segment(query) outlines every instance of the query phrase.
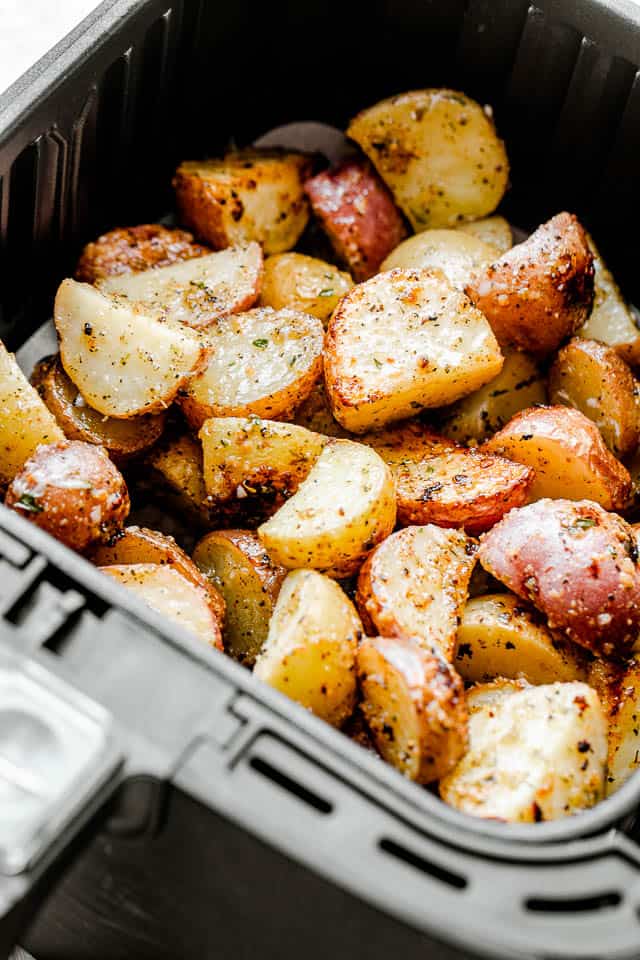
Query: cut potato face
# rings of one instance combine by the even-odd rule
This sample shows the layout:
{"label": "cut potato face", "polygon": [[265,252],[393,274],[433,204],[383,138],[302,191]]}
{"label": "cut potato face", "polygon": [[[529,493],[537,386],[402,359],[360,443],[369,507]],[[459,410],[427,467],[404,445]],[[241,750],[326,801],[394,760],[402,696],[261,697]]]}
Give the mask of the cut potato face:
{"label": "cut potato face", "polygon": [[205,334],[212,354],[205,370],[189,382],[180,394],[179,402],[192,428],[198,430],[209,417],[257,415],[266,419],[291,419],[295,410],[311,392],[322,372],[323,327],[316,317],[286,309],[276,311],[269,308],[259,308],[239,315],[220,318]]}
{"label": "cut potato face", "polygon": [[261,305],[279,309],[288,308],[310,314],[318,318],[326,325],[340,298],[354,286],[349,275],[323,260],[298,253],[291,252],[268,257],[264,265],[264,274],[260,299]]}
{"label": "cut potato face", "polygon": [[532,468],[536,473],[530,491],[530,499],[567,497],[577,500],[591,500],[609,510],[623,509],[631,493],[631,481],[628,471],[608,450],[596,426],[577,410],[560,406],[531,408],[518,414],[482,448],[488,452],[503,456]]}
{"label": "cut potato face", "polygon": [[385,636],[401,636],[417,638],[426,648],[437,647],[449,663],[453,659],[457,627],[466,602],[469,579],[474,565],[473,544],[462,532],[429,525],[421,527],[408,527],[391,535],[375,550],[362,568],[358,580],[356,601],[367,632],[373,632],[373,628]]}
{"label": "cut potato face", "polygon": [[591,236],[586,234],[594,258],[595,276],[595,294],[592,312],[578,331],[578,336],[602,342],[614,348],[625,361],[633,366],[640,364],[640,335],[634,314],[624,298],[613,276],[604,262]]}
{"label": "cut potato face", "polygon": [[351,123],[347,131],[348,136],[357,142],[373,163],[416,232],[432,227],[449,227],[461,220],[476,219],[492,212],[501,200],[507,185],[509,168],[504,144],[498,137],[489,114],[477,103],[461,93],[444,89],[425,89],[406,93],[384,100],[360,113]]}
{"label": "cut potato face", "polygon": [[466,698],[467,708],[470,715],[475,712],[485,707],[489,707],[500,702],[507,696],[529,688],[530,684],[522,679],[508,679],[502,677],[485,683],[476,683],[466,690]]}
{"label": "cut potato face", "polygon": [[356,699],[356,684],[355,667],[357,644],[362,635],[362,625],[353,605],[339,586],[332,580],[313,570],[296,570],[289,573],[282,586],[273,612],[266,642],[256,663],[254,674],[332,725],[341,726],[354,710]]}
{"label": "cut potato face", "polygon": [[503,216],[495,215],[475,220],[463,222],[455,225],[455,229],[475,237],[497,249],[501,255],[513,246],[513,237],[511,228],[507,220]]}
{"label": "cut potato face", "polygon": [[382,263],[380,267],[381,271],[396,269],[440,269],[454,288],[463,290],[475,271],[488,265],[500,255],[498,249],[487,244],[477,237],[454,229],[430,229],[409,238],[396,247]]}
{"label": "cut potato face", "polygon": [[510,822],[535,822],[561,818],[591,807],[603,797],[606,754],[606,723],[597,693],[583,682],[546,684],[515,692],[472,712],[469,719],[470,748],[453,772],[440,782],[440,795],[445,802],[468,814]]}
{"label": "cut potato face", "polygon": [[308,398],[298,407],[295,413],[295,422],[309,430],[331,437],[349,439],[352,435],[337,422],[333,416],[327,395],[324,380],[320,379],[314,387]]}
{"label": "cut potato face", "polygon": [[202,256],[209,253],[209,249],[193,242],[193,235],[181,229],[170,229],[158,224],[147,224],[126,228],[116,228],[101,236],[97,240],[86,245],[79,260],[74,277],[79,282],[96,283],[108,277],[143,271]]}
{"label": "cut potato face", "polygon": [[436,648],[429,650],[422,646],[422,639],[416,642],[409,638],[365,638],[358,648],[357,667],[362,696],[361,708],[381,755],[405,776],[419,783],[429,783],[439,779],[451,771],[463,755],[467,745],[467,713],[462,680]]}
{"label": "cut potato face", "polygon": [[144,311],[132,304],[117,301],[91,286],[67,278],[60,286],[55,299],[54,318],[60,344],[61,362],[67,374],[89,405],[102,414],[117,418],[127,418],[141,414],[162,411],[169,405],[185,382],[203,368],[207,358],[207,348],[195,334],[183,326],[165,322],[153,313]]}
{"label": "cut potato face", "polygon": [[284,503],[277,513],[259,528],[259,536],[274,561],[288,568],[310,568],[319,570],[337,578],[349,576],[357,571],[369,552],[393,530],[396,517],[395,489],[391,471],[377,453],[368,447],[348,440],[330,440],[295,495]]}
{"label": "cut potato face", "polygon": [[484,317],[461,292],[455,291],[440,271],[393,270],[379,275],[353,289],[342,299],[329,324],[325,349],[324,366],[326,388],[335,418],[349,431],[360,433],[412,415],[419,409],[445,405],[473,392],[500,372],[503,360],[495,339]]}

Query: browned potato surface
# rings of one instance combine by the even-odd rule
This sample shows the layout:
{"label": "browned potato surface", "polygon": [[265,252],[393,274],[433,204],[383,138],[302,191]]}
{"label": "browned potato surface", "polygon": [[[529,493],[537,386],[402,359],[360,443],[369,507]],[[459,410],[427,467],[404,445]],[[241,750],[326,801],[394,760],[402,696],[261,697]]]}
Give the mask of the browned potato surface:
{"label": "browned potato surface", "polygon": [[145,476],[154,491],[167,505],[169,509],[183,516],[197,525],[210,528],[215,525],[217,514],[216,506],[207,493],[204,480],[202,447],[198,440],[188,434],[164,439],[148,453],[144,460]]}
{"label": "browned potato surface", "polygon": [[277,309],[288,308],[313,315],[326,324],[341,297],[352,288],[353,282],[348,274],[321,259],[293,252],[271,255],[265,260],[260,304]]}
{"label": "browned potato surface", "polygon": [[353,436],[341,426],[333,416],[327,395],[324,379],[320,379],[307,398],[297,409],[295,413],[294,422],[312,431],[331,437],[347,439]]}
{"label": "browned potato surface", "polygon": [[75,279],[82,282],[95,283],[108,277],[144,271],[154,267],[160,267],[202,256],[210,252],[208,248],[194,242],[192,234],[180,229],[170,229],[158,224],[146,224],[127,228],[115,228],[85,246],[76,267]]}

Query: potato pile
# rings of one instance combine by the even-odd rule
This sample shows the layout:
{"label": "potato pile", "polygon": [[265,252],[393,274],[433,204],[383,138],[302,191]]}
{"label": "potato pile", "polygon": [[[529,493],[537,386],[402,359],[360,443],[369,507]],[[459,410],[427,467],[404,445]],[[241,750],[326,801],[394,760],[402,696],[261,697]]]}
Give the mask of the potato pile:
{"label": "potato pile", "polygon": [[[11,355],[0,348],[0,478],[7,506],[86,557],[116,583],[376,754],[417,784],[436,785],[444,801],[469,815],[533,823],[574,814],[616,790],[634,771],[639,754],[640,664],[634,659],[640,628],[640,556],[634,519],[640,470],[640,399],[634,367],[640,364],[640,330],[614,279],[577,216],[561,211],[519,244],[498,208],[509,183],[509,163],[489,110],[456,90],[430,89],[394,96],[362,111],[349,125],[350,157],[328,167],[321,157],[289,149],[247,149],[181,164],[174,178],[178,228],[154,223],[115,229],[86,246],[74,277],[62,280],[53,307],[60,352],[38,364],[29,383]],[[155,504],[158,530],[135,521]],[[318,257],[319,234],[328,252]]]}

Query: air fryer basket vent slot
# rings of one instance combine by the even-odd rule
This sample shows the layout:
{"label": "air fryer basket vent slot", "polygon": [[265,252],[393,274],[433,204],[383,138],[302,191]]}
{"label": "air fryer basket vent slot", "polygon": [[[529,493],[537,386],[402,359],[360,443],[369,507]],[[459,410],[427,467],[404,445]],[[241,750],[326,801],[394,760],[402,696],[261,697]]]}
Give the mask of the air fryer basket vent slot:
{"label": "air fryer basket vent slot", "polygon": [[323,814],[330,814],[333,810],[333,804],[289,776],[259,756],[253,755],[250,760],[250,765],[252,769],[319,812]]}
{"label": "air fryer basket vent slot", "polygon": [[623,897],[621,893],[614,891],[606,891],[599,894],[583,897],[552,898],[538,897],[530,897],[525,902],[525,907],[530,911],[538,913],[549,913],[554,914],[563,913],[592,912],[620,906],[623,901]]}
{"label": "air fryer basket vent slot", "polygon": [[468,886],[467,878],[451,871],[426,859],[393,840],[383,836],[378,843],[379,849],[408,865],[456,889],[463,890]]}

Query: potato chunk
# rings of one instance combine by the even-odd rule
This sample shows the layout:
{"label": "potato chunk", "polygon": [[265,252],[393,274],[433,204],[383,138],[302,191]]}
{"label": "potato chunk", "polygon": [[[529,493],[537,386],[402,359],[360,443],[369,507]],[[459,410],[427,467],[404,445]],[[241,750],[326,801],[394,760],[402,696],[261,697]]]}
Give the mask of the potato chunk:
{"label": "potato chunk", "polygon": [[461,220],[483,217],[496,209],[507,187],[509,168],[504,144],[498,137],[489,113],[473,100],[461,93],[445,89],[427,89],[409,92],[386,99],[363,111],[351,122],[346,134],[356,141],[371,160],[416,232],[432,227],[449,227]]}
{"label": "potato chunk", "polygon": [[181,392],[179,402],[192,428],[198,430],[209,417],[257,415],[266,419],[291,419],[296,408],[306,399],[321,375],[322,367],[323,327],[316,317],[286,309],[276,311],[269,308],[258,308],[245,313],[219,319],[206,333],[206,341],[212,351],[206,370],[191,380]]}
{"label": "potato chunk", "polygon": [[184,326],[165,322],[158,314],[115,299],[88,285],[67,279],[60,286],[55,299],[54,317],[60,343],[60,354],[63,367],[86,401],[99,413],[116,418],[127,418],[141,414],[161,411],[169,405],[188,378],[198,373],[206,363],[207,349],[198,337]]}
{"label": "potato chunk", "polygon": [[462,532],[430,525],[421,527],[408,527],[391,535],[371,555],[359,573],[356,601],[367,632],[372,633],[374,627],[381,635],[413,637],[430,649],[432,645],[439,649],[447,661],[451,662],[454,652],[457,627],[467,598],[468,584],[474,564],[473,543]]}
{"label": "potato chunk", "polygon": [[608,510],[624,508],[631,491],[631,481],[628,471],[608,450],[596,426],[577,410],[560,406],[530,408],[518,414],[482,448],[488,452],[506,457],[534,469],[535,475],[530,491],[531,499],[566,497],[577,500],[586,499],[594,501]]}
{"label": "potato chunk", "polygon": [[198,162],[183,162],[178,169],[173,182],[180,219],[215,250],[235,244],[256,241],[262,244],[265,254],[284,252],[295,245],[308,221],[309,209],[303,186],[312,171],[312,159],[305,154],[280,151],[247,151],[226,154],[224,158]]}
{"label": "potato chunk", "polygon": [[[609,738],[608,743],[607,796],[616,792],[640,767],[640,663],[636,658],[625,664],[608,665],[607,689],[605,695],[600,694],[607,712]],[[598,688],[598,684],[592,683]]]}
{"label": "potato chunk", "polygon": [[310,314],[316,317],[326,324],[341,297],[353,287],[353,282],[348,274],[320,259],[293,252],[270,256],[265,262],[260,304],[277,309],[288,308]]}
{"label": "potato chunk", "polygon": [[153,267],[162,267],[185,260],[203,256],[210,252],[208,248],[194,243],[192,234],[180,229],[169,229],[159,224],[148,224],[125,228],[115,228],[85,246],[75,271],[75,279],[80,282],[95,283],[108,277],[148,270]]}
{"label": "potato chunk", "polygon": [[440,795],[445,802],[468,814],[511,822],[535,822],[560,818],[593,806],[603,797],[606,753],[606,724],[597,693],[584,683],[574,682],[533,686],[511,694],[472,712],[469,720],[470,748],[453,772],[440,782]]}
{"label": "potato chunk", "polygon": [[430,783],[443,777],[454,768],[466,750],[468,718],[462,681],[455,671],[436,648],[424,648],[422,639],[374,637],[365,639],[358,648],[357,666],[362,695],[361,709],[372,732],[375,743],[383,758],[410,779],[422,783]]}
{"label": "potato chunk", "polygon": [[333,439],[328,442],[309,474],[292,498],[286,501],[276,514],[260,527],[258,533],[270,556],[277,562],[288,568],[305,567],[317,569],[337,578],[348,576],[356,572],[369,552],[393,530],[396,516],[395,491],[391,471],[374,450],[348,440]]}
{"label": "potato chunk", "polygon": [[308,397],[296,410],[294,419],[295,423],[317,433],[336,438],[349,439],[352,435],[341,426],[335,419],[332,413],[323,378],[317,383]]}
{"label": "potato chunk", "polygon": [[357,644],[362,635],[362,626],[352,603],[334,581],[313,570],[296,570],[289,573],[282,586],[273,612],[265,645],[255,665],[254,675],[307,708],[332,725],[339,726],[353,713],[356,699],[355,665]]}
{"label": "potato chunk", "polygon": [[454,225],[456,229],[479,239],[495,248],[502,254],[513,246],[513,237],[511,228],[507,220],[503,216],[496,215],[471,221],[467,221]]}
{"label": "potato chunk", "polygon": [[483,315],[473,307],[465,295],[453,289],[440,271],[393,270],[383,273],[356,287],[343,298],[329,323],[324,358],[325,381],[334,416],[346,429],[359,433],[414,414],[417,409],[444,405],[474,391],[497,375],[502,367],[502,357],[495,339]]}
{"label": "potato chunk", "polygon": [[514,347],[541,356],[549,354],[583,325],[590,313],[594,296],[594,272],[593,259],[585,232],[575,216],[562,212],[542,225],[524,242],[515,246],[492,264],[476,273],[465,289],[478,308],[484,313],[501,345]]}
{"label": "potato chunk", "polygon": [[477,237],[452,229],[430,229],[406,239],[390,253],[382,263],[380,269],[384,271],[398,268],[403,269],[440,269],[454,288],[463,290],[475,271],[490,264],[500,255],[498,249],[487,244]]}
{"label": "potato chunk", "polygon": [[571,640],[601,656],[624,655],[633,645],[640,626],[640,570],[638,564],[638,549],[633,529],[617,515],[607,513],[595,503],[559,499],[540,501],[512,511],[483,537],[478,556],[483,567],[515,594],[531,603],[547,616],[549,628],[563,630]]}
{"label": "potato chunk", "polygon": [[145,458],[145,479],[148,481],[153,495],[164,502],[171,511],[200,527],[210,528],[216,524],[217,514],[217,506],[208,496],[204,481],[202,444],[186,433],[185,435],[163,439]]}
{"label": "potato chunk", "polygon": [[616,282],[597,249],[591,236],[587,234],[587,239],[593,255],[595,271],[595,294],[592,312],[578,331],[578,336],[599,341],[614,348],[623,359],[632,366],[640,365],[640,332],[633,312],[625,300]]}

